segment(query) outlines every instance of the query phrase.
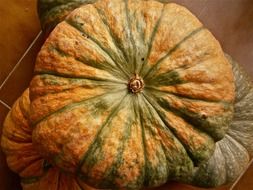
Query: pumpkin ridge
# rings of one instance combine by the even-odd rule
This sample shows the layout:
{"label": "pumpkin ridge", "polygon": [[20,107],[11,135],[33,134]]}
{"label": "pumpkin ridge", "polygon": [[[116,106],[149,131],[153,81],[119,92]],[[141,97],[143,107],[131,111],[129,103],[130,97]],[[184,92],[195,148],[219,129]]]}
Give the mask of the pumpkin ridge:
{"label": "pumpkin ridge", "polygon": [[133,36],[132,31],[130,25],[129,9],[128,6],[128,0],[124,0],[125,5],[125,9],[127,20],[127,27],[129,32],[130,30],[130,40],[132,44],[134,55],[132,56],[134,57],[133,60],[133,71],[131,71],[135,73],[136,71],[136,63],[137,65],[136,58],[137,60],[136,53],[137,52],[136,49],[137,49],[136,46]]}
{"label": "pumpkin ridge", "polygon": [[[166,153],[165,146],[162,142],[162,138],[159,132],[158,135],[161,139],[157,140],[157,143],[158,141],[161,148],[166,161],[165,162],[166,167],[166,172],[162,174],[166,174],[166,180],[170,175],[170,171],[171,172],[169,169],[168,159]],[[145,106],[148,112],[147,112],[150,116],[154,118],[155,116],[151,113],[150,109],[153,109],[157,115],[156,109],[155,111],[154,108],[146,98],[145,95],[142,96],[144,104],[143,106]],[[151,184],[149,184],[151,180],[152,179],[148,179],[152,176],[146,176],[146,185],[148,186]],[[152,128],[149,126],[147,130],[151,132],[149,133],[152,133]],[[169,129],[162,127],[164,126],[158,126],[163,130],[167,130]],[[157,180],[164,180],[165,178],[160,178]],[[160,117],[158,114],[160,121],[162,121],[163,122]],[[145,133],[144,127],[143,125],[144,135]],[[146,162],[150,164],[150,161],[146,160],[148,161]],[[143,117],[141,117],[141,120],[143,120]],[[148,167],[151,169],[152,169],[152,167]],[[142,113],[141,115],[145,114],[141,112]],[[145,143],[147,140],[144,141],[144,142]],[[158,161],[162,162],[161,160]],[[149,120],[151,119],[150,117]],[[145,134],[144,137],[145,139]],[[154,177],[153,175],[152,177]],[[158,177],[157,175],[156,177]],[[151,172],[152,174],[152,171]]]}
{"label": "pumpkin ridge", "polygon": [[188,83],[188,81],[185,81],[180,78],[180,76],[176,70],[174,70],[157,76],[156,75],[155,79],[152,80],[148,79],[144,80],[147,81],[145,82],[152,85],[150,86],[157,86],[155,87],[164,86],[171,86],[175,85]]}
{"label": "pumpkin ridge", "polygon": [[[225,165],[230,166],[230,163],[227,161],[232,161],[230,160],[236,161],[236,164],[239,165],[240,168],[240,172],[237,173],[237,177],[242,171],[244,167],[245,169],[245,165],[249,162],[249,155],[246,159],[248,160],[244,163],[242,163],[238,164],[237,158],[236,160],[235,158],[235,154],[232,152],[234,152],[231,148],[231,147],[232,144],[234,148],[235,146],[235,144],[237,149],[241,150],[241,147],[243,147],[245,152],[247,152],[248,153],[246,148],[245,148],[239,143],[240,148],[238,148],[237,141],[230,137],[231,136],[226,136],[224,140],[226,139],[226,140],[230,142],[226,144],[220,144],[221,151],[222,149],[223,151],[221,152],[226,152],[225,148],[226,149],[228,149],[231,154],[224,154],[225,161]],[[230,182],[232,181],[234,176],[232,177],[230,176],[234,174],[230,172],[232,171],[228,169],[226,171],[226,179],[229,183]],[[229,159],[225,158],[229,156]],[[231,145],[229,145],[230,143]],[[240,161],[242,161],[241,159]]]}
{"label": "pumpkin ridge", "polygon": [[231,129],[227,134],[226,132],[226,137],[237,141],[235,142],[237,143],[243,147],[243,149],[244,147],[246,151],[247,150],[247,146],[246,148],[244,144],[241,144],[243,143],[239,140],[241,139],[236,139],[229,134],[231,131],[232,130],[233,132],[233,129]]}
{"label": "pumpkin ridge", "polygon": [[[37,95],[33,97],[31,97],[32,101],[34,101],[38,98],[42,98],[48,96],[46,95],[50,95],[65,92],[69,92],[76,89],[80,88],[93,89],[94,87],[101,88],[105,90],[120,89],[126,89],[121,87],[124,84],[119,83],[116,84],[112,82],[110,82],[104,81],[106,82],[97,81],[93,82],[86,79],[78,79],[78,80],[61,77],[50,75],[43,76],[41,75],[37,75],[37,79],[34,75],[34,79],[39,81],[33,81],[31,82],[31,86],[33,86],[32,93]],[[68,83],[58,83],[52,84],[49,82],[56,82],[54,81],[58,79],[62,79],[67,80]],[[41,82],[44,85],[37,86],[35,85]],[[47,91],[47,93],[44,92]],[[124,86],[126,85],[125,83]]]}
{"label": "pumpkin ridge", "polygon": [[21,183],[26,184],[31,184],[36,182],[40,180],[43,176],[42,174],[42,176],[38,176],[28,177],[21,177],[20,179]]}
{"label": "pumpkin ridge", "polygon": [[[148,170],[147,165],[147,150],[145,140],[145,132],[143,122],[143,118],[140,112],[138,112],[138,115],[140,122],[142,134],[142,141],[144,156],[144,172],[142,185],[145,186],[148,184],[147,179],[147,172],[148,174],[147,168]],[[139,97],[140,99],[139,95],[137,101],[138,107],[142,107],[140,105],[140,102]]]}
{"label": "pumpkin ridge", "polygon": [[[22,168],[19,169],[21,170],[18,170],[18,173],[20,174],[25,170],[31,165],[33,165],[31,163],[39,162],[40,161],[44,159],[39,155],[36,155],[36,157],[25,165],[24,164]],[[26,158],[33,157],[35,156],[26,156]],[[21,175],[19,176],[23,177],[25,176],[21,176]],[[32,144],[32,142],[29,143]]]}
{"label": "pumpkin ridge", "polygon": [[[195,166],[209,158],[208,156],[209,155],[213,153],[212,146],[211,148],[204,144],[200,148],[196,149],[193,149],[192,152],[188,149],[192,149],[190,147],[186,147],[188,146],[184,143],[182,141],[174,131],[168,122],[162,117],[161,113],[157,107],[158,105],[151,100],[145,93],[144,96],[145,98],[153,108],[160,118],[161,120],[167,128],[166,129],[170,131],[176,138],[184,148],[190,159],[191,159]],[[199,155],[199,151],[205,151],[206,154],[208,154],[207,156],[205,155]],[[195,130],[200,130],[205,136],[206,134],[206,132],[198,128]],[[178,116],[174,110],[173,113],[174,114]],[[184,119],[180,114],[179,117],[181,117]],[[193,125],[191,126],[195,127],[195,125]],[[187,119],[186,122],[188,123]],[[212,142],[209,143],[213,143],[213,140]],[[202,157],[199,157],[200,156]]]}
{"label": "pumpkin ridge", "polygon": [[[120,144],[117,148],[119,154],[114,156],[115,157],[112,162],[110,167],[106,169],[103,172],[103,177],[100,179],[96,181],[98,187],[105,187],[100,185],[104,185],[109,186],[115,185],[113,180],[116,176],[115,171],[122,155],[124,148],[121,150],[125,143],[126,143],[127,137],[130,135],[126,133],[123,133],[129,129],[125,127],[121,127],[124,129],[119,133],[124,134],[122,139],[121,140],[119,144]],[[89,153],[91,154],[90,158],[89,155],[84,163],[86,164],[88,169],[85,171],[85,175],[86,173],[88,179],[93,178],[88,175],[95,169],[93,167],[99,164],[99,160],[97,163],[97,160],[104,159],[103,154],[103,150],[99,150],[100,155],[96,155],[96,151],[102,147],[98,145],[97,140],[95,140],[92,148],[91,148],[93,152]],[[98,133],[98,138],[100,138],[99,143],[99,145],[109,143],[105,141],[107,140],[107,138],[111,136],[111,133],[106,132],[102,134],[105,128],[110,129],[114,127],[111,122],[113,118],[104,125],[103,130],[102,128],[99,135]],[[123,107],[123,102],[118,106],[121,111],[120,107],[122,107],[122,111],[128,107],[128,104],[127,107]],[[129,126],[129,123],[123,123],[128,126]],[[126,97],[125,99],[122,101],[126,101]],[[95,157],[96,161],[93,161]],[[128,99],[130,98],[127,95]],[[119,112],[115,113],[118,114]],[[127,118],[128,119],[131,117]],[[125,120],[128,121],[130,120]],[[112,174],[110,173],[113,172]]]}
{"label": "pumpkin ridge", "polygon": [[180,141],[180,138],[179,140],[176,134],[175,134],[173,130],[171,130],[169,126],[168,125],[168,124],[163,118],[160,114],[159,112],[151,102],[147,96],[145,95],[143,96],[147,102],[157,114],[162,122],[163,122],[164,125],[168,127],[164,129],[167,130],[169,130],[175,137],[185,150],[189,158],[191,158],[191,160],[195,160],[192,158],[192,154],[190,154],[190,153],[187,149],[185,145]]}
{"label": "pumpkin ridge", "polygon": [[88,149],[81,158],[76,170],[76,173],[79,178],[83,180],[85,175],[83,175],[82,170],[81,171],[83,165],[88,157],[89,153],[92,151],[93,147],[99,136],[102,131],[106,125],[106,124],[110,122],[115,115],[117,114],[121,107],[124,100],[127,96],[127,93],[120,101],[111,111],[111,113],[107,118],[98,131],[94,138],[93,142],[89,145]]}
{"label": "pumpkin ridge", "polygon": [[[102,18],[102,12],[95,6],[97,5],[93,5],[92,3],[92,5],[96,10],[101,20],[104,24],[106,26],[107,30],[110,35],[113,42],[116,48],[118,48],[121,52],[126,62],[127,63],[129,62],[128,56],[127,55],[123,48],[118,45],[117,44],[115,40],[116,38],[114,34],[113,36],[113,34],[110,27],[108,23],[105,19]],[[125,64],[123,65],[126,65],[127,68],[127,64]]]}
{"label": "pumpkin ridge", "polygon": [[152,76],[152,74],[155,70],[161,63],[161,62],[169,56],[170,56],[170,54],[174,52],[179,46],[190,38],[194,35],[201,31],[202,30],[206,28],[203,26],[200,27],[194,30],[190,33],[187,35],[181,40],[173,47],[167,52],[167,54],[159,59],[158,60],[145,74],[143,72],[142,74],[144,75],[143,78],[144,79],[148,77],[149,77],[150,73]]}
{"label": "pumpkin ridge", "polygon": [[206,102],[220,103],[223,104],[228,104],[231,102],[225,101],[212,100],[208,99],[202,99],[193,97],[180,94],[178,94],[174,92],[170,92],[160,89],[157,88],[153,86],[146,85],[145,88],[146,90],[151,91],[156,91],[160,93],[169,94],[175,96],[179,98],[183,98],[183,99],[195,101],[196,100]]}
{"label": "pumpkin ridge", "polygon": [[117,80],[105,79],[107,80],[103,79],[94,77],[86,77],[78,76],[80,77],[73,76],[69,74],[60,73],[55,71],[48,70],[45,70],[41,71],[35,71],[34,75],[51,75],[61,77],[67,78],[80,79],[78,80],[85,79],[95,81],[103,81],[107,82],[105,81],[116,83],[125,84],[124,82],[116,81]]}
{"label": "pumpkin ridge", "polygon": [[142,63],[139,71],[136,71],[140,74],[141,74],[144,68],[148,61],[148,59],[147,59],[149,56],[151,52],[152,48],[153,42],[157,33],[157,31],[161,22],[162,18],[164,14],[165,8],[165,4],[163,4],[163,9],[162,7],[161,13],[158,20],[157,19],[157,23],[156,23],[151,35],[151,37],[148,47],[149,47],[148,50],[146,57],[144,61],[144,63]]}
{"label": "pumpkin ridge", "polygon": [[[224,135],[228,129],[228,124],[231,119],[232,116],[229,114],[233,108],[231,104],[226,104],[220,103],[224,106],[223,107],[225,110],[222,116],[216,117],[215,115],[213,116],[209,116],[207,117],[204,115],[199,114],[186,109],[187,108],[177,108],[174,106],[169,104],[169,102],[164,102],[166,101],[161,98],[157,99],[158,103],[166,110],[166,109],[171,111],[178,116],[181,117],[187,122],[194,126],[200,130],[209,134],[212,138],[216,140],[216,141],[221,139]],[[212,124],[212,120],[214,122],[218,122],[219,124],[218,126],[217,123]],[[214,102],[215,105],[219,102]],[[152,92],[151,94],[156,97]],[[210,121],[207,121],[209,117]],[[198,101],[196,102],[200,102],[202,101]]]}
{"label": "pumpkin ridge", "polygon": [[[42,118],[36,121],[32,121],[31,125],[33,128],[37,126],[38,124],[47,119],[47,118],[59,113],[61,113],[68,109],[82,105],[82,104],[95,99],[109,95],[107,94],[109,93],[104,93],[102,94],[101,94],[97,96],[86,99],[82,101],[76,102],[71,103],[65,106],[46,115]],[[117,93],[121,91],[123,89],[118,89],[120,90],[117,90],[110,92],[110,94]]]}
{"label": "pumpkin ridge", "polygon": [[[121,77],[120,74],[116,68],[108,62],[105,62],[108,64],[96,64],[96,62],[94,61],[90,62],[92,61],[86,61],[82,60],[82,56],[81,58],[78,58],[74,57],[75,60],[81,63],[90,67],[93,67],[97,69],[106,71],[111,74],[113,75],[118,74],[116,75]],[[63,50],[62,50],[58,47],[49,47],[51,48],[60,54],[60,55],[63,54],[63,56],[69,57],[73,57],[72,56]]]}
{"label": "pumpkin ridge", "polygon": [[113,57],[108,51],[108,50],[101,45],[101,43],[100,43],[95,39],[91,36],[86,33],[79,25],[79,23],[74,23],[76,22],[67,19],[67,20],[64,21],[69,24],[71,26],[77,30],[81,33],[87,35],[85,36],[89,36],[89,40],[90,39],[100,47],[114,62],[118,67],[122,73],[126,78],[127,80],[130,76],[130,74],[124,70],[125,69],[121,67],[121,66]]}
{"label": "pumpkin ridge", "polygon": [[[109,187],[109,186],[113,187],[115,184],[114,185],[114,180],[117,174],[117,170],[120,166],[123,156],[124,151],[126,147],[126,143],[130,136],[131,130],[132,125],[133,121],[129,124],[130,123],[126,123],[129,125],[125,126],[123,139],[121,140],[121,144],[118,148],[118,153],[116,157],[116,158],[112,164],[111,168],[107,169],[110,171],[106,171],[104,177],[105,180],[102,179],[101,183],[98,185],[102,187],[105,186]],[[125,120],[131,120],[131,116],[130,116]],[[111,175],[110,179],[108,181],[108,176],[109,176]]]}

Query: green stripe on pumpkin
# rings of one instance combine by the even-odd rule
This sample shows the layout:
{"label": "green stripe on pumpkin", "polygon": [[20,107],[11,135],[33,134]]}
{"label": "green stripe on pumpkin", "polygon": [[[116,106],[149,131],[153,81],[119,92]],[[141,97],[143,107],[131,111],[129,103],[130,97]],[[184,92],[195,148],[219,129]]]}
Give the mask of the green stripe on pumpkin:
{"label": "green stripe on pumpkin", "polygon": [[194,30],[183,38],[183,39],[178,42],[175,46],[168,50],[167,54],[165,55],[161,58],[149,69],[144,73],[142,72],[143,79],[146,80],[146,78],[152,77],[153,73],[157,72],[156,71],[156,70],[162,62],[165,59],[169,56],[180,47],[180,45],[199,32],[204,29],[206,28],[202,27],[204,26],[200,27]]}

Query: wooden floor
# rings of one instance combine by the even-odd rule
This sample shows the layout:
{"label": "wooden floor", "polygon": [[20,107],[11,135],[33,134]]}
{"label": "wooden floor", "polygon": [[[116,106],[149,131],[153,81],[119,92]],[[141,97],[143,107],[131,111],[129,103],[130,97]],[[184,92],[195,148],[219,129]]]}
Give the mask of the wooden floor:
{"label": "wooden floor", "polygon": [[[29,83],[33,74],[34,61],[39,50],[44,40],[40,31],[40,27],[36,13],[36,0],[14,0],[6,1],[0,0],[0,34],[0,130],[6,114],[18,96],[20,96]],[[215,36],[220,42],[225,52],[229,53],[236,61],[238,61],[253,78],[253,0],[171,0],[174,2],[184,5],[194,13]],[[0,190],[17,190],[21,189],[19,182],[18,177],[7,168],[4,156],[0,149]],[[253,166],[252,164],[244,174],[233,187],[234,190],[253,190]],[[199,189],[192,187],[174,183],[171,183],[159,189],[188,190]],[[223,187],[217,189],[223,190],[232,188],[232,185]]]}

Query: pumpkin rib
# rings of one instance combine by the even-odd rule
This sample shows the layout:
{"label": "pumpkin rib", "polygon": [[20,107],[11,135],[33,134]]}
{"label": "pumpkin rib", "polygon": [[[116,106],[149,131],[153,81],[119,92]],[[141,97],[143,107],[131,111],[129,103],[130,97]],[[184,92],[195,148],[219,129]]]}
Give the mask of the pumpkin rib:
{"label": "pumpkin rib", "polygon": [[199,101],[214,103],[218,103],[225,104],[230,103],[226,101],[214,100],[206,99],[193,97],[188,95],[184,95],[173,92],[166,91],[161,89],[155,88],[157,87],[145,85],[145,89],[147,89],[149,91],[156,91],[160,93],[169,94],[175,96],[179,98],[185,99],[191,101],[191,100],[194,101],[198,100]]}
{"label": "pumpkin rib", "polygon": [[128,0],[124,0],[125,5],[125,9],[126,13],[125,12],[127,19],[127,27],[129,32],[130,30],[130,40],[132,44],[134,54],[133,63],[130,64],[133,64],[133,71],[131,72],[135,73],[136,71],[135,72],[136,68],[136,62],[137,64],[136,58],[137,58],[136,54],[137,50],[136,45],[134,40],[132,31],[130,25],[129,9],[128,6]]}
{"label": "pumpkin rib", "polygon": [[38,14],[39,16],[42,29],[46,32],[50,32],[53,28],[67,16],[67,14],[76,8],[83,5],[84,4],[88,4],[93,3],[97,0],[78,0],[80,1],[74,0],[69,0],[68,2],[62,1],[52,1],[46,2],[42,0],[40,0],[37,5]]}
{"label": "pumpkin rib", "polygon": [[[142,137],[142,141],[144,156],[144,172],[143,179],[144,177],[143,181],[142,186],[146,186],[148,182],[147,181],[147,172],[148,174],[147,167],[147,151],[145,139],[145,132],[142,118],[143,118],[140,113],[139,111],[138,114],[140,121]],[[138,107],[141,107],[140,104],[139,96],[137,100]]]}
{"label": "pumpkin rib", "polygon": [[[110,187],[111,185],[111,188],[115,187],[115,185],[118,186],[114,183],[115,178],[117,174],[116,175],[117,170],[120,166],[123,156],[124,151],[126,147],[126,143],[130,136],[132,122],[127,126],[125,126],[123,139],[119,142],[122,144],[118,147],[118,153],[115,160],[114,161],[111,166],[111,168],[107,169],[106,173],[105,171],[104,179],[102,179],[102,182],[98,185],[102,187],[105,186]],[[129,118],[126,118],[127,121],[131,119],[130,115]],[[111,179],[108,180],[108,176],[111,176]]]}
{"label": "pumpkin rib", "polygon": [[[145,99],[149,102],[150,106],[152,106],[156,113],[157,113],[161,120],[167,128],[166,129],[170,131],[176,138],[184,148],[187,153],[189,157],[195,165],[200,165],[198,164],[208,159],[210,154],[212,154],[212,146],[211,148],[204,144],[203,146],[197,149],[192,149],[187,147],[187,144],[183,143],[178,136],[174,131],[170,125],[163,117],[161,114],[161,113],[157,107],[158,105],[151,100],[148,95],[146,95],[144,94]],[[200,151],[205,151],[206,154],[209,154],[207,155],[198,155],[199,150]],[[201,131],[204,134],[202,135],[206,135],[208,134],[204,131],[197,128],[197,130]],[[191,125],[194,127],[197,125]],[[176,115],[174,111],[173,114],[175,114]],[[212,139],[212,143],[214,143],[213,141]],[[209,143],[211,143],[210,141]],[[199,157],[200,156],[202,157]]]}
{"label": "pumpkin rib", "polygon": [[[35,127],[41,122],[45,120],[49,117],[51,117],[56,114],[59,113],[60,113],[68,109],[70,109],[74,107],[82,105],[82,104],[95,99],[103,97],[108,95],[108,93],[103,93],[103,94],[93,97],[89,98],[79,102],[74,102],[67,105],[46,115],[42,118],[36,121],[32,121],[31,125],[32,125],[33,129]],[[110,94],[117,93],[121,91],[122,91],[122,89],[118,89],[120,90],[117,90],[110,92]]]}
{"label": "pumpkin rib", "polygon": [[[210,104],[215,104],[222,105],[223,109],[225,109],[222,116],[215,117],[217,116],[214,115],[206,116],[199,113],[199,114],[194,112],[189,109],[183,107],[181,108],[177,108],[165,100],[167,99],[161,99],[163,98],[157,99],[153,92],[149,94],[151,95],[158,100],[159,105],[166,110],[173,111],[173,113],[180,117],[182,117],[185,121],[189,123],[193,126],[199,129],[199,130],[208,134],[216,141],[220,140],[220,138],[222,138],[226,132],[228,127],[227,121],[231,120],[232,105],[227,106],[229,105],[226,104],[217,102],[210,102]],[[194,100],[190,100],[191,103]],[[216,125],[218,121],[219,125]],[[202,101],[198,101],[196,102],[200,102]],[[214,124],[212,122],[213,120]]]}
{"label": "pumpkin rib", "polygon": [[168,57],[172,53],[183,43],[194,35],[201,31],[202,30],[206,28],[203,26],[202,26],[198,28],[193,30],[192,32],[187,35],[181,40],[173,47],[170,49],[169,50],[166,55],[165,55],[159,59],[157,61],[144,75],[143,78],[143,80],[149,76],[153,71],[154,73],[154,71],[161,63],[164,59]]}
{"label": "pumpkin rib", "polygon": [[142,185],[146,184],[145,179],[146,179],[147,171],[147,167],[146,165],[147,161],[147,157],[145,141],[145,134],[144,127],[140,111],[138,111],[138,108],[140,108],[140,104],[139,99],[140,97],[138,96],[133,99],[135,99],[134,110],[136,117],[136,122],[137,120],[140,125],[141,133],[141,143],[143,151],[144,159],[144,167],[142,176],[143,178],[141,182],[140,186],[144,186]]}
{"label": "pumpkin rib", "polygon": [[[105,90],[120,89],[124,90],[121,86],[121,83],[117,84],[105,81],[106,82],[96,81],[95,82],[95,83],[85,79],[79,80],[78,78],[78,81],[67,78],[55,76],[53,75],[47,75],[45,76],[37,75],[38,79],[34,75],[33,81],[29,84],[34,87],[31,90],[33,94],[36,94],[36,96],[30,97],[34,102],[37,98],[42,98],[47,96],[50,95],[59,93],[66,92],[80,88],[84,88],[91,89],[95,87],[101,88]],[[50,82],[54,83],[56,79],[63,79],[68,81],[69,83],[62,84],[60,83],[51,85]],[[42,85],[38,85],[40,82],[44,84]],[[47,78],[45,80],[44,76],[45,77]],[[40,81],[35,81],[35,80],[39,80]],[[47,91],[47,93],[44,92]]]}
{"label": "pumpkin rib", "polygon": [[21,179],[20,177],[21,183],[26,184],[31,184],[39,181],[43,176],[34,176],[32,177],[21,177]]}
{"label": "pumpkin rib", "polygon": [[171,130],[167,123],[160,114],[160,113],[151,102],[152,101],[148,98],[149,97],[145,95],[143,96],[148,103],[157,114],[162,122],[163,122],[164,125],[167,126],[166,130],[169,130],[176,138],[180,143],[185,150],[189,158],[191,158],[191,160],[194,160],[193,156],[192,158],[193,155],[189,152],[187,148],[184,144],[184,143],[181,142],[179,138],[178,140],[177,134],[175,134],[173,130]]}
{"label": "pumpkin rib", "polygon": [[67,19],[63,22],[65,22],[74,28],[82,34],[86,34],[84,35],[89,36],[89,39],[93,41],[95,43],[110,57],[118,67],[122,73],[126,78],[126,79],[130,78],[130,74],[123,68],[121,66],[106,49],[106,48],[102,46],[100,42],[97,42],[99,41],[95,39],[91,36],[86,33],[82,28],[78,26],[78,24],[73,21]]}
{"label": "pumpkin rib", "polygon": [[[126,130],[128,130],[129,122],[129,117],[124,124],[127,126],[117,126],[117,127],[121,128],[119,133],[118,131],[114,133],[107,130],[114,127],[113,120],[117,117],[113,117],[109,122],[104,125],[103,130],[102,128],[99,135],[98,133],[99,143],[97,139],[91,147],[91,151],[86,158],[85,165],[85,171],[88,180],[92,179],[94,174],[100,176],[96,180],[96,187],[104,187],[113,188],[114,185],[119,187],[119,184],[115,183],[117,181],[114,181],[117,176],[116,172],[119,165],[120,157],[122,157],[122,147],[124,151],[124,145],[126,141],[129,134],[125,133]],[[111,150],[105,148],[103,149],[104,145],[105,147],[109,144],[114,142],[111,140],[114,135],[120,133],[121,139],[120,143],[116,143],[115,153],[112,160],[112,155],[108,152],[114,152],[111,147]],[[129,96],[127,100],[126,97],[119,106],[119,111],[115,114],[119,115],[129,106],[128,104],[123,107],[123,102],[129,100]],[[108,165],[108,158],[111,166],[101,169],[99,168],[103,163]],[[92,172],[95,171],[99,170],[99,172]]]}
{"label": "pumpkin rib", "polygon": [[117,114],[122,104],[122,103],[126,97],[128,95],[126,94],[120,101],[112,110],[110,115],[107,118],[98,131],[94,138],[93,142],[89,145],[88,149],[83,155],[81,158],[75,173],[76,173],[78,177],[83,178],[82,171],[81,172],[82,167],[86,160],[89,154],[92,150],[92,149],[100,134],[106,125],[106,124],[110,122],[113,117]]}
{"label": "pumpkin rib", "polygon": [[[104,65],[100,64],[96,64],[96,62],[95,61],[91,63],[91,61],[87,62],[86,60],[86,62],[80,58],[78,58],[74,57],[75,60],[81,63],[90,67],[93,67],[97,69],[106,71],[114,76],[116,73],[117,75],[115,75],[119,77],[122,78],[120,74],[116,68],[111,65],[107,62],[106,66],[104,63]],[[72,57],[72,56],[65,51],[60,49],[60,47],[51,47],[61,55],[63,54],[63,56]],[[103,80],[110,80],[108,79],[100,79]],[[118,82],[117,80],[113,80],[113,81]]]}
{"label": "pumpkin rib", "polygon": [[94,77],[95,78],[83,77],[79,76],[79,77],[68,75],[70,74],[65,74],[54,71],[46,70],[42,71],[35,71],[35,75],[52,75],[60,77],[68,78],[79,79],[79,80],[84,79],[95,81],[105,81],[112,82],[116,83],[125,84],[125,83],[114,80],[108,79],[105,80]]}
{"label": "pumpkin rib", "polygon": [[[238,160],[241,162],[239,164],[236,158],[235,160],[235,154],[238,154],[240,152],[236,152],[236,153],[231,149],[231,147],[235,147],[235,143],[236,144],[238,144],[236,148],[241,151],[240,153],[241,155],[243,150],[246,154],[246,152],[248,153],[246,148],[245,148],[239,143],[235,140],[229,136],[226,136],[224,140],[223,141],[227,140],[227,143],[220,143],[220,147],[222,151],[223,152],[227,152],[227,154],[224,154],[225,159],[225,163],[228,168],[226,171],[226,179],[229,183],[230,182],[238,176],[240,176],[239,175],[247,165],[249,161],[249,157],[247,154],[247,158],[244,157],[245,160],[246,158],[246,162],[243,163],[242,160]],[[238,166],[240,167],[240,171],[235,174],[231,171],[230,167],[231,167],[230,161],[235,161],[237,165]],[[229,156],[228,152],[232,153]],[[238,146],[239,144],[240,148],[238,148]],[[241,149],[244,148],[244,150]],[[231,145],[228,144],[230,143]]]}
{"label": "pumpkin rib", "polygon": [[147,59],[150,55],[152,48],[155,37],[157,33],[157,31],[159,27],[165,11],[165,5],[164,3],[162,8],[161,13],[158,20],[157,19],[157,23],[156,23],[152,33],[151,36],[150,41],[148,47],[149,47],[148,50],[146,57],[144,61],[144,63],[142,63],[139,71],[137,72],[140,74],[141,74],[144,68],[148,61],[148,59]]}
{"label": "pumpkin rib", "polygon": [[[164,143],[162,141],[162,137],[158,131],[157,137],[158,135],[161,139],[158,140],[162,151],[165,158],[166,159],[165,163],[166,167],[165,165],[166,170],[164,174],[166,175],[166,180],[169,176],[171,171],[169,171],[169,166],[167,158],[166,149]],[[157,113],[153,106],[148,101],[145,97],[146,96],[142,96],[142,100],[144,103],[143,107],[144,105],[146,108],[147,113],[152,117],[148,119],[150,120],[155,118],[154,114],[153,112],[152,114],[150,109],[154,109],[152,110],[156,112],[154,113]],[[152,183],[151,179],[149,179],[146,177],[147,178],[146,181],[147,182],[146,185],[149,186],[148,182],[151,183]],[[147,130],[149,130],[151,134],[152,132],[151,125],[150,127],[149,125]],[[142,122],[144,133],[145,134],[145,128],[143,124],[143,119],[141,119],[142,121]],[[161,129],[166,131],[167,129],[163,127],[159,126]],[[158,114],[160,121],[162,121],[163,122],[160,117]],[[159,172],[155,172],[157,175],[158,173],[161,174]],[[141,112],[142,114],[143,115],[145,114]],[[146,142],[147,142],[147,140],[143,141]],[[141,118],[145,118],[142,116]],[[144,137],[145,140],[145,135]],[[159,180],[161,180],[160,178]],[[164,180],[163,178],[162,180]],[[151,173],[152,175],[152,172]]]}
{"label": "pumpkin rib", "polygon": [[[107,20],[102,18],[102,12],[95,6],[97,5],[93,5],[93,6],[96,10],[102,22],[103,22],[107,29],[109,34],[110,34],[112,40],[116,48],[118,48],[121,52],[123,56],[126,61],[127,64],[129,61],[128,57],[126,53],[123,48],[122,48],[117,44],[115,40],[116,38],[111,29],[109,24],[108,24]],[[125,65],[127,65],[126,63]]]}

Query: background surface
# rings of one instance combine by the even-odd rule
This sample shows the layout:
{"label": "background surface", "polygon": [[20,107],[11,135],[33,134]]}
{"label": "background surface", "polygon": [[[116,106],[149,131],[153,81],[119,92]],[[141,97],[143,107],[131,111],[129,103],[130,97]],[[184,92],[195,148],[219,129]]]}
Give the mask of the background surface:
{"label": "background surface", "polygon": [[[44,40],[40,30],[39,23],[36,12],[36,0],[0,0],[0,132],[1,130],[3,121],[7,113],[14,102],[21,94],[28,85],[33,74],[33,67],[36,56]],[[244,67],[247,72],[253,77],[253,0],[171,0],[171,2],[175,2],[185,6],[199,18],[203,23],[214,35],[220,42],[225,52],[229,54]],[[19,181],[18,177],[8,169],[3,153],[0,151],[0,190],[20,190]],[[247,170],[237,182],[228,186],[217,188],[220,190],[234,189],[235,190],[253,190],[253,165],[251,164]],[[197,188],[175,183],[171,183],[158,189],[163,190],[194,190],[199,188]]]}

